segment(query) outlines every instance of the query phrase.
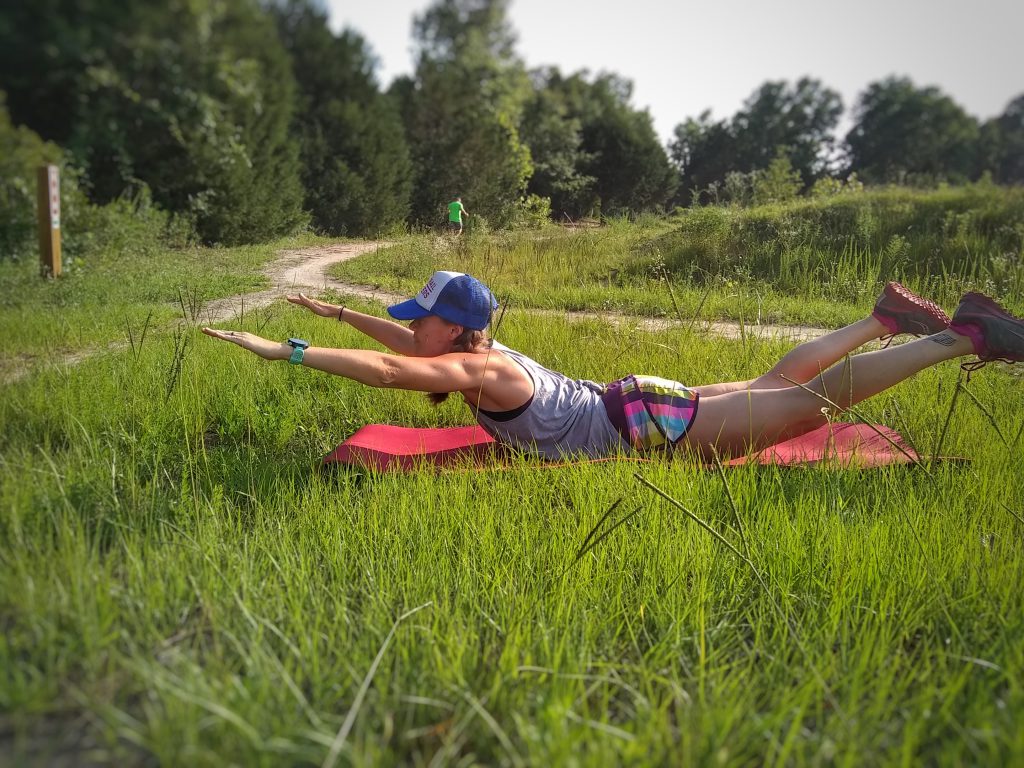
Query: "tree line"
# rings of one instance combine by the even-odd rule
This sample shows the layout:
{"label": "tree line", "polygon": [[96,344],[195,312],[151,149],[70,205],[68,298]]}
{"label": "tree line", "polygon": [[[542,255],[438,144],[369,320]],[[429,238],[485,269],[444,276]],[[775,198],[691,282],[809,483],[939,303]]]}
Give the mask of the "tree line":
{"label": "tree line", "polygon": [[159,206],[188,221],[203,241],[230,244],[268,240],[306,225],[331,235],[374,235],[403,225],[428,226],[439,222],[444,203],[457,193],[492,227],[550,216],[558,219],[657,211],[696,203],[760,201],[851,182],[928,184],[976,180],[987,173],[996,183],[1024,184],[1024,93],[1012,101],[1001,116],[981,123],[937,89],[895,77],[870,84],[853,107],[853,127],[842,141],[834,133],[845,108],[838,94],[813,78],[762,84],[731,119],[713,120],[708,112],[677,125],[667,148],[661,145],[648,112],[632,106],[632,83],[612,73],[563,73],[553,66],[529,70],[517,54],[506,0],[438,0],[414,21],[415,70],[383,90],[376,79],[373,53],[356,31],[331,32],[326,14],[314,0],[173,0],[125,5],[104,0],[36,0],[0,8],[0,84],[12,120],[67,150],[92,201],[106,202],[147,189]]}

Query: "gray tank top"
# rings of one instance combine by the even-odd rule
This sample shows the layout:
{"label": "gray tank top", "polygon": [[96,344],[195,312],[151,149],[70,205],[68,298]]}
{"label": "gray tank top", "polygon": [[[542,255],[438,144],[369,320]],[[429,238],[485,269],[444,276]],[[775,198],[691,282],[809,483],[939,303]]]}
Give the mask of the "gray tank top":
{"label": "gray tank top", "polygon": [[549,370],[522,354],[495,342],[492,349],[502,352],[522,367],[534,382],[534,397],[524,411],[507,420],[497,420],[471,406],[479,424],[487,433],[502,443],[551,459],[582,454],[594,458],[630,452],[629,444],[622,439],[610,420],[600,397],[604,386],[591,381],[570,379],[559,373]]}

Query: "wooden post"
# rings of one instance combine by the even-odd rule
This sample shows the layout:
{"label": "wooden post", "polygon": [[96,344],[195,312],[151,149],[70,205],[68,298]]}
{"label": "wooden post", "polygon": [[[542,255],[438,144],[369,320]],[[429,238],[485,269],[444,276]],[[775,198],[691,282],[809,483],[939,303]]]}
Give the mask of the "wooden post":
{"label": "wooden post", "polygon": [[60,193],[59,170],[54,164],[38,168],[38,219],[40,250],[41,272],[43,277],[59,277],[61,273]]}

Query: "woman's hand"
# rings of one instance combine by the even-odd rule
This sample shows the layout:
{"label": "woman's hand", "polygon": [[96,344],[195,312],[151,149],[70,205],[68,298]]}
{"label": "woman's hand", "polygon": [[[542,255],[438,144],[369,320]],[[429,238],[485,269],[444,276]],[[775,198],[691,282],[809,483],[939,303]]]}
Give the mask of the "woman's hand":
{"label": "woman's hand", "polygon": [[291,346],[286,343],[281,343],[268,340],[247,332],[239,331],[226,331],[204,327],[202,333],[223,340],[231,342],[248,350],[267,360],[289,360],[292,350]]}
{"label": "woman's hand", "polygon": [[331,304],[307,297],[304,293],[300,293],[297,295],[289,295],[285,298],[291,303],[305,307],[317,315],[323,317],[337,318],[343,306]]}

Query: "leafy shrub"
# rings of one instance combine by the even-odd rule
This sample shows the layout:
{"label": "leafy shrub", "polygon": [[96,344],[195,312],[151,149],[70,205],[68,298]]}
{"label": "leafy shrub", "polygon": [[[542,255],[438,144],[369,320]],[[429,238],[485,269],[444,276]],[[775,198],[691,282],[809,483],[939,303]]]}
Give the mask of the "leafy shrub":
{"label": "leafy shrub", "polygon": [[761,205],[774,202],[785,202],[795,199],[803,185],[800,174],[794,169],[788,157],[780,156],[772,161],[766,169],[760,170],[754,173],[753,196],[755,204]]}
{"label": "leafy shrub", "polygon": [[110,251],[120,252],[154,248],[161,245],[184,246],[194,239],[192,221],[187,217],[172,217],[154,205],[148,189],[144,186],[131,198],[123,197],[103,206],[96,206],[89,203],[83,191],[86,181],[82,172],[70,164],[69,157],[60,147],[45,141],[24,126],[13,126],[0,97],[0,260],[17,261],[37,256],[37,176],[40,165],[55,164],[61,171],[61,233],[62,259],[65,269],[82,265],[91,254]]}
{"label": "leafy shrub", "polygon": [[54,144],[46,142],[27,128],[13,126],[5,107],[2,91],[0,94],[0,260],[19,260],[36,252],[37,214],[37,168],[53,163],[61,167],[63,214],[65,218],[83,202],[73,174],[69,173],[62,150]]}
{"label": "leafy shrub", "polygon": [[846,180],[838,179],[826,176],[817,180],[809,192],[810,197],[817,199],[830,197],[842,194],[856,194],[864,191],[864,185],[858,178],[856,173],[852,173]]}
{"label": "leafy shrub", "polygon": [[750,204],[753,198],[753,187],[756,176],[754,172],[747,173],[736,171],[730,171],[725,178],[723,193],[724,201],[735,205],[746,206]]}
{"label": "leafy shrub", "polygon": [[550,198],[539,196],[535,194],[530,194],[515,203],[512,223],[514,227],[540,229],[551,222],[551,203]]}

